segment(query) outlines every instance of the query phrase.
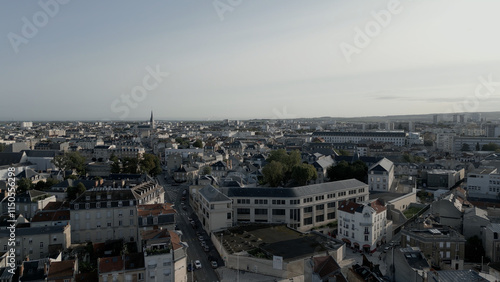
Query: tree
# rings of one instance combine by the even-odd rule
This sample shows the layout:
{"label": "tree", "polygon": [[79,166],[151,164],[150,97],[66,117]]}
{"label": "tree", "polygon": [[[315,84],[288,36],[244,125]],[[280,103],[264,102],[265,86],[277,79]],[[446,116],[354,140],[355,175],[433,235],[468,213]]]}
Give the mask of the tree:
{"label": "tree", "polygon": [[84,186],[82,182],[79,182],[75,188],[75,186],[71,186],[67,188],[67,197],[69,201],[75,200],[75,199],[86,191],[86,187]]}
{"label": "tree", "polygon": [[113,154],[112,154],[110,158],[110,161],[112,161],[111,168],[111,173],[120,173],[121,171],[120,162],[117,156]]}
{"label": "tree", "polygon": [[203,148],[203,142],[199,139],[197,139],[193,144],[194,147]]}
{"label": "tree", "polygon": [[478,141],[476,144],[476,151],[480,151],[480,145]]}
{"label": "tree", "polygon": [[139,163],[137,158],[129,158],[127,157],[123,159],[123,173],[128,173],[133,174],[137,173],[138,169],[138,165]]}
{"label": "tree", "polygon": [[265,182],[270,184],[271,187],[276,187],[280,185],[283,179],[284,175],[284,169],[283,165],[279,162],[273,160],[265,166],[262,170]]}
{"label": "tree", "polygon": [[162,173],[161,165],[160,162],[159,158],[155,155],[146,153],[147,154],[143,154],[142,159],[138,162],[140,169],[141,172],[146,173],[152,176],[155,176]]}
{"label": "tree", "polygon": [[202,173],[200,174],[205,175],[211,175],[212,171],[211,167],[209,166],[204,166],[202,169]]}
{"label": "tree", "polygon": [[480,238],[476,235],[466,240],[465,248],[465,259],[466,261],[475,262],[480,262],[482,257],[485,255],[485,251],[482,245],[482,242]]}
{"label": "tree", "polygon": [[21,179],[17,181],[17,193],[23,193],[31,189],[32,189],[32,182],[30,179],[26,178],[21,178]]}
{"label": "tree", "polygon": [[330,166],[327,170],[327,175],[330,181],[335,181],[354,178],[360,181],[365,182],[367,175],[367,171],[368,169],[365,163],[359,160],[351,164],[347,163],[346,161],[342,161],[335,166]]}
{"label": "tree", "polygon": [[303,163],[294,167],[293,167],[291,175],[292,179],[294,179],[298,184],[302,186],[307,184],[308,181],[313,180],[317,178],[317,172],[313,165]]}
{"label": "tree", "polygon": [[500,146],[494,143],[491,143],[490,141],[490,143],[483,145],[482,150],[485,151],[495,151],[499,149],[500,149]]}
{"label": "tree", "polygon": [[56,156],[52,161],[53,164],[60,170],[64,172],[65,171],[69,169],[73,169],[76,170],[79,175],[84,175],[85,173],[85,166],[86,162],[85,157],[82,156],[79,152],[75,151],[73,152],[68,152],[61,155]]}
{"label": "tree", "polygon": [[461,149],[461,151],[470,151],[470,147],[467,143],[463,143]]}
{"label": "tree", "polygon": [[0,143],[0,152],[3,152],[4,151],[6,146],[4,145],[6,144]]}

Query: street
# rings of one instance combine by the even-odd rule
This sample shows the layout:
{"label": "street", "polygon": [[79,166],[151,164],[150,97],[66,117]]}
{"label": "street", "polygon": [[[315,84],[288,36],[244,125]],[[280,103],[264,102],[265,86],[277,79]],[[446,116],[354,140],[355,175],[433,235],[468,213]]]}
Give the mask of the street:
{"label": "street", "polygon": [[[189,204],[189,194],[185,195],[186,199],[185,201],[186,210],[182,210],[182,193],[184,190],[188,190],[188,185],[181,185],[175,186],[168,183],[164,178],[164,174],[160,174],[158,178],[159,183],[165,188],[165,202],[173,203],[174,207],[177,212],[176,219],[176,223],[182,234],[181,241],[185,242],[190,246],[187,248],[188,264],[192,264],[193,271],[187,273],[188,281],[204,281],[209,282],[220,281],[208,258],[210,256],[214,257],[220,266],[221,260],[210,239],[200,226],[200,223],[194,214]],[[206,253],[201,245],[196,232],[200,232],[208,246],[210,247],[210,252]],[[194,269],[194,264],[195,260],[200,260],[202,266],[201,269]],[[196,229],[192,227],[188,219],[188,217],[192,218],[196,223]]]}

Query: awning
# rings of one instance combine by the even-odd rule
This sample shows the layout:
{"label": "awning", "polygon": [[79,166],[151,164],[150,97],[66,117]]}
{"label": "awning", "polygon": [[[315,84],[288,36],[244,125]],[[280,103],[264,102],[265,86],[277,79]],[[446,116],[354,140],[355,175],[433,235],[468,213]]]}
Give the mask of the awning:
{"label": "awning", "polygon": [[355,242],[353,244],[354,246],[358,246],[359,248],[359,243]]}
{"label": "awning", "polygon": [[350,240],[346,238],[342,238],[342,241],[347,242],[345,243],[351,244],[351,241]]}
{"label": "awning", "polygon": [[371,246],[367,244],[363,245],[363,248],[371,248]]}

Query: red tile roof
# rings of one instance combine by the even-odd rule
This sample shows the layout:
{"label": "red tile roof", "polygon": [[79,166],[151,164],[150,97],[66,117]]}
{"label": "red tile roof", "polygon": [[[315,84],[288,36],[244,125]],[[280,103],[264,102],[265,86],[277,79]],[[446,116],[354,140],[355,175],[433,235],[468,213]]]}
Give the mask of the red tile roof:
{"label": "red tile roof", "polygon": [[121,256],[114,256],[116,257],[111,257],[99,258],[98,260],[98,264],[99,274],[104,273],[118,271],[124,270],[124,262]]}
{"label": "red tile roof", "polygon": [[351,201],[342,201],[339,205],[338,210],[354,214],[357,209],[361,207],[362,207],[362,205]]}
{"label": "red tile roof", "polygon": [[61,221],[70,220],[70,211],[68,210],[62,210],[58,211],[39,211],[33,216],[32,221],[33,222],[55,221]]}
{"label": "red tile roof", "polygon": [[73,277],[74,274],[75,260],[66,260],[68,261],[53,262],[55,261],[50,262],[50,264],[47,279],[50,280],[62,279],[66,278]]}
{"label": "red tile roof", "polygon": [[165,203],[161,204],[157,204],[139,205],[137,207],[139,216],[157,215],[162,214],[171,214],[176,212],[170,203]]}

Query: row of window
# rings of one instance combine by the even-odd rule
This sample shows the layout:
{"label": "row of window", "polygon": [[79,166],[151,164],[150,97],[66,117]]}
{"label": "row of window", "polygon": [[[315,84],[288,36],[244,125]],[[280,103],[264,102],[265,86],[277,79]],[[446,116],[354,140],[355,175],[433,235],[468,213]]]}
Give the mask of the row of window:
{"label": "row of window", "polygon": [[[78,213],[74,213],[74,218],[75,220],[79,220],[80,218],[80,214]],[[90,213],[91,212],[86,212],[85,215],[85,219],[89,219],[91,218]],[[134,216],[134,210],[133,209],[129,210],[129,216]],[[112,211],[107,211],[107,218],[112,217]],[[101,214],[100,212],[96,212],[96,219],[97,219],[101,218]],[[122,217],[123,215],[123,211],[121,210],[119,211],[118,212],[118,217]]]}

